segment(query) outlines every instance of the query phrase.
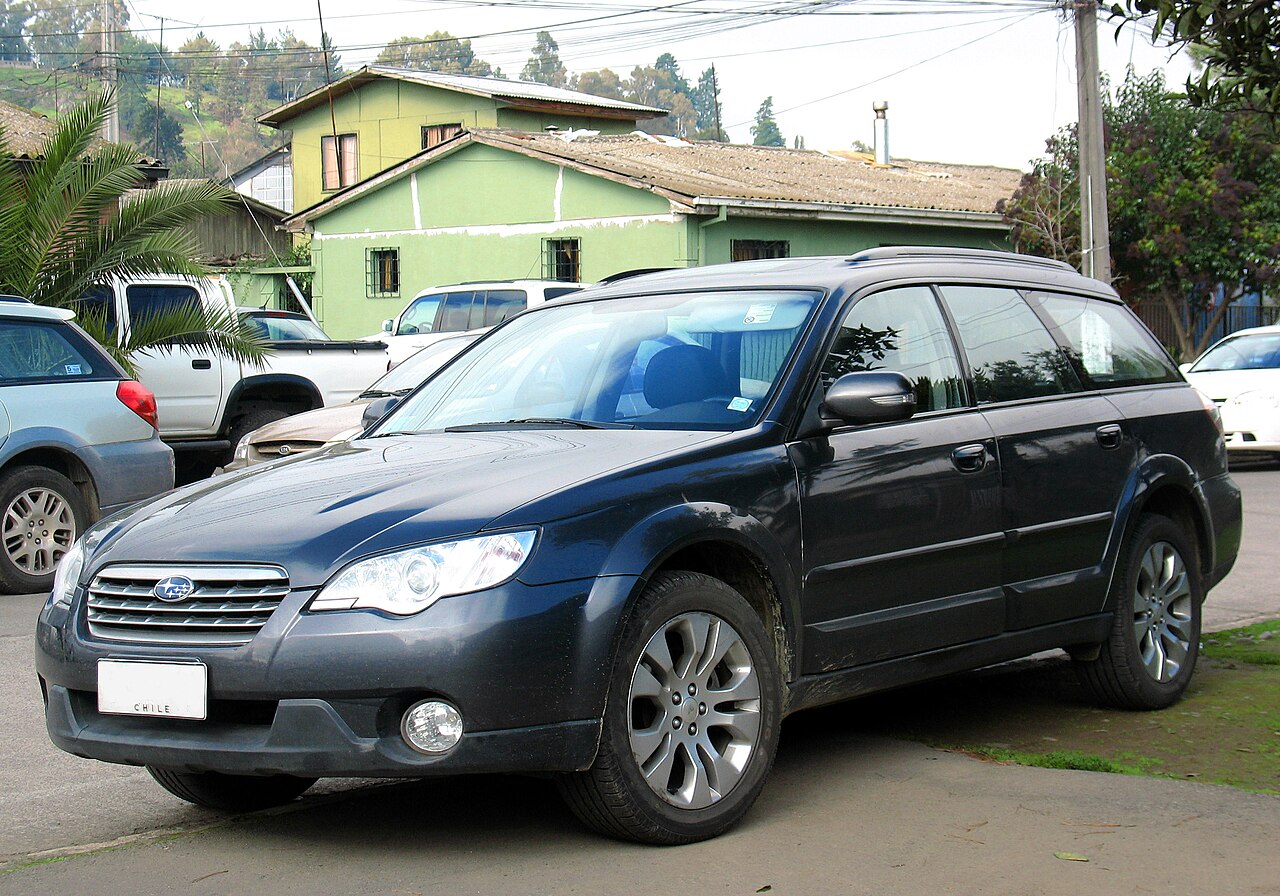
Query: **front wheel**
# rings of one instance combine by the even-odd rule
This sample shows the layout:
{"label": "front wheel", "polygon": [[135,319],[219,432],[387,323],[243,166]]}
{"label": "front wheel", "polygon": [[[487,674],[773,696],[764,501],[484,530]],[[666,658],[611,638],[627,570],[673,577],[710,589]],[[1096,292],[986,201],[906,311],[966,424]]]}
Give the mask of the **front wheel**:
{"label": "front wheel", "polygon": [[626,623],[606,707],[601,742],[595,763],[589,770],[561,778],[560,790],[572,810],[587,825],[608,836],[654,844],[683,844],[718,836],[742,818],[761,791],[776,752],[781,716],[780,683],[773,646],[757,614],[733,588],[714,578],[693,572],[668,572],[654,577]]}
{"label": "front wheel", "polygon": [[1185,530],[1166,516],[1148,514],[1141,517],[1123,549],[1116,572],[1111,595],[1114,611],[1110,635],[1095,659],[1075,663],[1081,682],[1101,704],[1124,709],[1147,710],[1165,708],[1180,699],[1192,676],[1198,655],[1203,594],[1197,553]]}
{"label": "front wheel", "polygon": [[212,772],[184,772],[147,765],[147,770],[156,782],[172,795],[201,807],[223,811],[244,812],[274,807],[290,802],[310,788],[317,779],[287,775],[259,776],[236,775]]}

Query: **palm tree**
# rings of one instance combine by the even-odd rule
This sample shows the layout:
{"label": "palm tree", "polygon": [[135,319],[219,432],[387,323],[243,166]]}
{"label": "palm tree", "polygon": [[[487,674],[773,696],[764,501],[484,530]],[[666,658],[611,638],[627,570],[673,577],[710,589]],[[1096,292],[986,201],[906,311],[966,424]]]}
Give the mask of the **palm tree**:
{"label": "palm tree", "polygon": [[241,362],[261,362],[269,347],[229,310],[218,312],[195,307],[172,310],[138,322],[119,335],[110,331],[105,318],[76,305],[85,293],[114,279],[159,273],[200,276],[208,271],[197,259],[196,242],[185,226],[209,215],[226,214],[236,194],[212,182],[165,184],[140,192],[142,154],[131,146],[101,142],[96,137],[109,108],[110,95],[105,93],[73,108],[61,118],[32,163],[20,164],[0,128],[0,292],[25,296],[35,303],[79,310],[79,323],[133,375],[132,355],[145,351],[169,352],[176,343],[203,345]]}

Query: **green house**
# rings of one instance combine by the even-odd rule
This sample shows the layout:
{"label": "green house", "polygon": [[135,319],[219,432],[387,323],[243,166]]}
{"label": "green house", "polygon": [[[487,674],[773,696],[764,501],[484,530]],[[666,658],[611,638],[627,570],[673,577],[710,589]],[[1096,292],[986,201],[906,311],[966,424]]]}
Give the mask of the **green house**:
{"label": "green house", "polygon": [[639,121],[667,115],[664,110],[529,82],[409,70],[369,64],[258,118],[261,125],[292,130],[291,148],[294,209],[306,207],[469,129],[500,128],[537,132],[550,128],[563,130],[588,128],[603,133],[629,133]]}
{"label": "green house", "polygon": [[724,144],[638,134],[544,133],[472,128],[300,211],[285,222],[291,230],[310,232],[314,268],[313,303],[327,330],[337,338],[373,334],[417,292],[431,286],[476,280],[536,278],[595,281],[624,270],[691,266],[753,258],[842,254],[882,245],[913,244],[1007,248],[1007,228],[994,208],[1017,188],[1021,173],[1009,169],[910,162],[877,165],[866,155]]}

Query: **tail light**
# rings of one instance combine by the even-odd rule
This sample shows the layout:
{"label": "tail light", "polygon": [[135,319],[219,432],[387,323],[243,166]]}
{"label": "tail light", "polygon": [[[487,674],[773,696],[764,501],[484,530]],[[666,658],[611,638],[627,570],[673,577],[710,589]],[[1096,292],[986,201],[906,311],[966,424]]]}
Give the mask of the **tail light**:
{"label": "tail light", "polygon": [[116,396],[123,404],[154,428],[158,430],[158,419],[156,399],[153,393],[139,382],[132,380],[122,380],[117,385]]}
{"label": "tail light", "polygon": [[1193,389],[1200,401],[1204,409],[1209,415],[1213,421],[1220,435],[1224,434],[1224,428],[1220,411],[1215,402],[1204,393],[1193,387]]}

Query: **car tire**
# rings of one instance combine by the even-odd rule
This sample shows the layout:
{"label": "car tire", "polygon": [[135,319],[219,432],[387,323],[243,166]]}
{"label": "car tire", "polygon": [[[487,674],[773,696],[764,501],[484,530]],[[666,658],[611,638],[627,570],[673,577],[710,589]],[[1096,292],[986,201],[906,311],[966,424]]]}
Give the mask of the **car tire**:
{"label": "car tire", "polygon": [[718,836],[741,819],[760,793],[776,753],[781,717],[781,687],[773,645],[757,614],[735,590],[720,580],[694,572],[662,572],[652,579],[625,623],[604,715],[602,735],[596,759],[588,770],[559,778],[561,795],[581,821],[600,833],[620,839],[653,844],[685,844]]}
{"label": "car tire", "polygon": [[241,440],[247,435],[268,424],[289,416],[287,411],[277,408],[263,408],[250,411],[234,420],[228,432],[228,437],[231,447],[219,465],[230,463]]}
{"label": "car tire", "polygon": [[237,775],[212,772],[195,773],[150,766],[146,769],[156,782],[167,791],[180,799],[202,807],[221,811],[246,812],[274,807],[291,802],[312,786],[317,779],[287,775],[259,776]]}
{"label": "car tire", "polygon": [[57,563],[88,525],[90,516],[84,497],[77,486],[63,474],[45,467],[28,465],[13,468],[0,475],[0,536],[3,540],[3,548],[0,552],[0,587],[7,593],[48,592],[51,588]]}
{"label": "car tire", "polygon": [[1164,515],[1144,514],[1123,547],[1113,581],[1111,599],[1113,614],[1110,634],[1094,659],[1075,661],[1079,680],[1100,704],[1121,709],[1151,710],[1169,707],[1181,697],[1192,676],[1198,655],[1204,593],[1197,552],[1185,529]]}

